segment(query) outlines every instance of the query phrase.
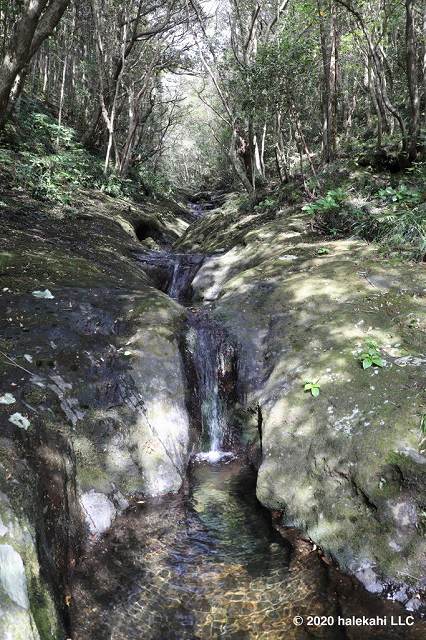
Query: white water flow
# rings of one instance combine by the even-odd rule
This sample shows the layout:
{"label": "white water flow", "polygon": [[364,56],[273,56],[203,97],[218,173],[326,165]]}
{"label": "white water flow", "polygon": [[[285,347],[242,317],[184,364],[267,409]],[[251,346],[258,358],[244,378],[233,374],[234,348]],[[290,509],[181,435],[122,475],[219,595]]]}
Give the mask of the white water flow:
{"label": "white water flow", "polygon": [[182,303],[188,302],[191,298],[191,284],[195,276],[203,261],[203,256],[198,254],[174,254],[170,254],[169,259],[173,258],[172,271],[167,290],[168,295],[172,298]]}
{"label": "white water flow", "polygon": [[[208,317],[208,313],[200,310],[191,317],[187,338],[196,376],[196,391],[201,420],[202,434],[202,452],[196,457],[212,462],[233,457],[233,453],[221,449],[227,447],[231,448],[233,444],[228,413],[228,407],[231,403],[230,399],[235,390],[234,372],[235,354],[233,346],[229,344],[224,333],[217,324]],[[192,283],[205,258],[203,254],[179,253],[170,251],[150,252],[139,254],[138,259],[152,269],[154,277],[159,270],[160,276],[156,278],[161,284],[161,288],[173,299],[182,304],[186,304],[192,301]],[[190,207],[195,217],[200,217],[205,213],[203,205],[194,203]]]}
{"label": "white water flow", "polygon": [[169,288],[168,293],[172,299],[178,299],[180,291],[179,285],[180,283],[179,279],[180,271],[180,264],[181,262],[179,257],[177,257],[174,262],[172,279]]}
{"label": "white water flow", "polygon": [[189,340],[197,377],[197,385],[201,415],[203,451],[197,455],[199,459],[215,462],[234,455],[229,451],[222,451],[230,427],[225,386],[225,381],[229,375],[230,359],[233,355],[233,350],[225,343],[223,335],[214,324],[204,317],[195,321],[189,332]]}

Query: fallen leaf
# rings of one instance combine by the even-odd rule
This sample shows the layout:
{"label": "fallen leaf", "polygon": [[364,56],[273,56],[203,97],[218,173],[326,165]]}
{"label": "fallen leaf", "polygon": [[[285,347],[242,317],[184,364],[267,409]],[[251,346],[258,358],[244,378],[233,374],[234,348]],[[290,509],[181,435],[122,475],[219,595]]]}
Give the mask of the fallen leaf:
{"label": "fallen leaf", "polygon": [[52,293],[47,289],[43,290],[45,291],[37,290],[32,292],[32,295],[37,298],[46,299],[54,299],[54,297]]}
{"label": "fallen leaf", "polygon": [[5,393],[4,395],[0,396],[0,404],[11,405],[9,404],[14,404],[16,401],[15,397],[10,393]]}
{"label": "fallen leaf", "polygon": [[24,416],[18,412],[17,412],[10,416],[9,421],[10,422],[15,425],[22,429],[27,430],[31,424],[27,417]]}

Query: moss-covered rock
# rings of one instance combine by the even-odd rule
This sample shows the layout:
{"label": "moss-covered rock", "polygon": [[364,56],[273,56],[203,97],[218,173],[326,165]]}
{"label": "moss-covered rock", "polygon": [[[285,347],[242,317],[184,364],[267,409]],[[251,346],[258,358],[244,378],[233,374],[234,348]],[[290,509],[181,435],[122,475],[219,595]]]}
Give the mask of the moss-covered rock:
{"label": "moss-covered rock", "polygon": [[12,640],[56,640],[60,637],[61,631],[57,622],[54,602],[49,592],[48,586],[42,576],[36,548],[35,532],[25,515],[15,513],[9,499],[4,493],[0,493],[0,637]]}
{"label": "moss-covered rock", "polygon": [[[94,193],[86,193],[79,213],[68,217],[57,210],[39,210],[40,205],[12,199],[2,211],[2,239],[0,249],[0,304],[4,310],[0,323],[0,396],[13,397],[13,404],[0,403],[0,489],[12,495],[9,519],[25,544],[0,537],[0,553],[5,573],[0,575],[1,636],[15,640],[64,639],[72,586],[72,574],[84,541],[103,532],[134,495],[157,495],[180,490],[190,451],[189,421],[185,403],[185,381],[178,344],[185,311],[156,288],[133,256],[141,249],[135,232],[138,221],[150,221],[170,242],[187,227],[177,204],[175,213],[165,204],[147,203],[145,208],[125,205]],[[8,586],[14,579],[20,592],[12,593]],[[50,291],[47,298],[35,296],[35,291]],[[34,543],[37,536],[39,556]]]}
{"label": "moss-covered rock", "polygon": [[[231,198],[226,206],[193,226],[178,244],[189,250],[211,252],[193,283],[196,296],[212,305],[215,313],[240,345],[240,368],[249,403],[261,405],[263,454],[258,477],[258,498],[272,509],[283,509],[285,522],[301,528],[316,542],[333,554],[344,568],[351,570],[372,590],[382,590],[386,583],[411,585],[412,592],[424,588],[426,548],[423,526],[426,457],[419,448],[421,416],[426,412],[425,330],[426,326],[424,268],[401,263],[398,267],[379,259],[371,246],[355,240],[324,241],[309,232],[308,219],[297,210],[255,215],[237,212],[235,199]],[[359,357],[367,338],[375,339],[385,366],[363,369]],[[320,395],[316,398],[303,390],[306,381],[320,384]]]}

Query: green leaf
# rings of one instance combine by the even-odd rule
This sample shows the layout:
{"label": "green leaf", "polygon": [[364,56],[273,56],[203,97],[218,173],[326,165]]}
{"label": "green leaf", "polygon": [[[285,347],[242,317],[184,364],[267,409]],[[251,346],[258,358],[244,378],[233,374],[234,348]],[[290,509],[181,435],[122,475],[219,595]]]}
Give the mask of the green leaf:
{"label": "green leaf", "polygon": [[304,386],[304,390],[306,391],[311,390],[313,385],[311,384],[313,383],[306,382]]}
{"label": "green leaf", "polygon": [[377,349],[378,348],[378,344],[377,343],[374,339],[370,338],[368,338],[365,340],[365,344],[371,348]]}
{"label": "green leaf", "polygon": [[312,386],[311,391],[312,396],[314,397],[318,397],[320,392],[320,388],[317,386]]}
{"label": "green leaf", "polygon": [[372,359],[372,363],[380,367],[384,367],[384,360],[379,356],[373,356]]}
{"label": "green leaf", "polygon": [[373,363],[371,358],[369,357],[364,359],[363,358],[362,363],[363,369],[366,369],[372,366]]}

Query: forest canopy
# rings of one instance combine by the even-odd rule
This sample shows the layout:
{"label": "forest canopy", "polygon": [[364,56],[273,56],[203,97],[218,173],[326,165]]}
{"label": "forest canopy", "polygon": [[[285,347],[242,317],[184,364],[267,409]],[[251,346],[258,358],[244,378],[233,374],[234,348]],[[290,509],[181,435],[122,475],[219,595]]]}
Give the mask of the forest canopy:
{"label": "forest canopy", "polygon": [[3,129],[13,127],[30,102],[45,106],[57,121],[56,148],[62,147],[66,127],[73,127],[83,148],[102,157],[103,174],[125,179],[155,174],[177,183],[202,182],[206,177],[237,182],[250,194],[273,181],[283,184],[297,173],[314,181],[319,168],[341,157],[366,155],[366,161],[394,171],[406,167],[422,158],[424,141],[426,73],[426,4],[424,0],[290,0],[257,2],[253,0],[44,0],[2,0],[0,7],[1,62],[0,73],[0,124]]}

